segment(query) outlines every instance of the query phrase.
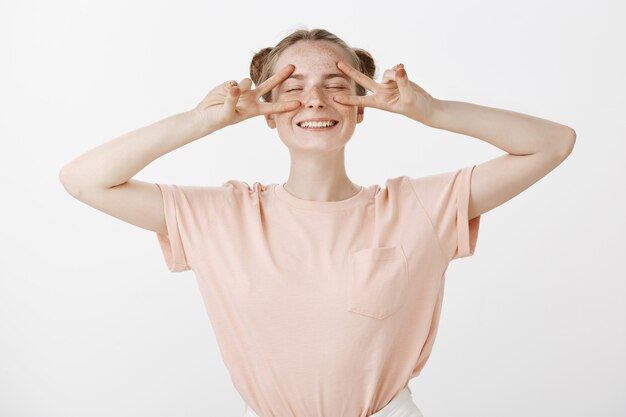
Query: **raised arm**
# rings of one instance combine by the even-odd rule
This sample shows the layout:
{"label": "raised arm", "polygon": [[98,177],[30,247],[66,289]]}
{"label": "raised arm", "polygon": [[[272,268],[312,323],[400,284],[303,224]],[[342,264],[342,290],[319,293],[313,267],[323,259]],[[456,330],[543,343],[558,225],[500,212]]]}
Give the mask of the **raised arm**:
{"label": "raised arm", "polygon": [[162,196],[159,187],[155,184],[132,179],[134,175],[157,158],[195,140],[206,136],[220,129],[258,115],[291,111],[302,105],[297,101],[270,103],[259,102],[259,98],[288,77],[295,67],[288,65],[254,89],[250,89],[253,81],[245,77],[239,85],[233,80],[222,83],[209,92],[201,102],[192,110],[176,114],[147,126],[127,133],[86,152],[63,167],[58,175],[66,190],[77,199],[99,210],[131,224],[159,233],[167,234]]}
{"label": "raised arm", "polygon": [[156,184],[130,179],[137,173],[153,161],[163,155],[215,131],[217,127],[204,125],[198,111],[192,110],[171,116],[142,128],[137,129],[105,143],[79,156],[61,169],[59,177],[66,190],[73,196],[88,205],[124,221],[142,228],[166,234],[166,230],[161,192]]}

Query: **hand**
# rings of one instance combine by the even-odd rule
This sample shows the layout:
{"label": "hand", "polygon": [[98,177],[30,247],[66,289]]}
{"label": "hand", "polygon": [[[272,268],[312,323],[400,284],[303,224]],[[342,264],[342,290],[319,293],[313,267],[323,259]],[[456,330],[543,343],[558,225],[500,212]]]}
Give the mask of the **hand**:
{"label": "hand", "polygon": [[280,113],[295,110],[302,104],[299,100],[271,103],[264,103],[258,99],[286,79],[295,69],[295,65],[289,64],[251,91],[252,80],[248,78],[242,79],[238,86],[235,81],[228,81],[219,85],[209,92],[206,96],[194,109],[199,115],[203,123],[208,129],[215,130],[237,123],[257,115]]}
{"label": "hand", "polygon": [[404,115],[412,119],[425,123],[432,118],[435,99],[418,85],[409,80],[403,64],[399,64],[385,71],[382,82],[378,83],[351,66],[339,60],[337,67],[356,82],[374,94],[363,96],[341,95],[334,96],[335,101],[342,104],[376,108]]}

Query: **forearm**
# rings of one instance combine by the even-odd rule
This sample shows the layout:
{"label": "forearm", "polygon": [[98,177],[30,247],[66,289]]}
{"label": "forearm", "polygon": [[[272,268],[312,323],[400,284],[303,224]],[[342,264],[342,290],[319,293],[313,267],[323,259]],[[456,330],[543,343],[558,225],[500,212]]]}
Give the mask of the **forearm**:
{"label": "forearm", "polygon": [[194,110],[190,110],[170,116],[147,126],[134,130],[107,142],[77,157],[61,170],[60,176],[64,184],[74,187],[88,186],[93,187],[109,188],[126,182],[141,170],[157,158],[208,134],[215,130],[202,125],[200,118]]}
{"label": "forearm", "polygon": [[432,118],[428,125],[432,127],[446,130],[474,137],[489,143],[513,155],[526,155],[545,151],[563,153],[572,148],[575,135],[574,130],[567,126],[555,122],[521,113],[464,102],[435,99]]}

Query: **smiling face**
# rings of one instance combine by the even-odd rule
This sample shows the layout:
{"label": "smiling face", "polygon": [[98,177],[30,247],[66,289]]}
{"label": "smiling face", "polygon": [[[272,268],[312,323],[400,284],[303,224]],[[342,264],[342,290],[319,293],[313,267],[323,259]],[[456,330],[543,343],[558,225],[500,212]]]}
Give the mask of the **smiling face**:
{"label": "smiling face", "polygon": [[[292,63],[295,67],[292,75],[272,90],[272,102],[298,100],[303,104],[296,110],[265,116],[269,128],[276,128],[283,143],[292,150],[325,152],[339,149],[347,143],[353,134],[357,123],[363,121],[363,108],[341,104],[333,101],[333,95],[356,95],[356,83],[338,69],[335,63],[339,60],[350,63],[350,57],[338,46],[328,41],[298,41],[283,51],[275,63],[274,70]],[[338,122],[333,127],[321,129],[299,127],[298,123],[310,119],[334,120]],[[329,74],[340,74],[341,76],[329,76]]]}

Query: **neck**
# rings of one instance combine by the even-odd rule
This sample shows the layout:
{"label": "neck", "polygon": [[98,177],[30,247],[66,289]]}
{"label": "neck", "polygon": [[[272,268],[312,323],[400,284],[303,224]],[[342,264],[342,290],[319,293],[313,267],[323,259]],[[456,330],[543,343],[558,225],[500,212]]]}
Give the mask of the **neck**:
{"label": "neck", "polygon": [[344,155],[343,148],[337,152],[311,155],[311,152],[304,155],[291,152],[291,164],[289,177],[284,186],[285,190],[296,197],[304,200],[321,201],[339,201],[352,197],[360,191],[361,186],[353,183],[348,177],[345,170]]}

